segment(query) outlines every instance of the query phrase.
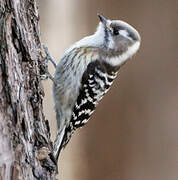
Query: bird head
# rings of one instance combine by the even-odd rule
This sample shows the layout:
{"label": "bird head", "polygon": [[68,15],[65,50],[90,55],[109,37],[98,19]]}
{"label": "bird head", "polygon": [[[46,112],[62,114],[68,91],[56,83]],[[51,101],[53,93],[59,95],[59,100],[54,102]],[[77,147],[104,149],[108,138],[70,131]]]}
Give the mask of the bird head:
{"label": "bird head", "polygon": [[104,42],[103,42],[105,49],[106,47],[108,51],[109,49],[111,53],[115,55],[120,55],[123,53],[127,52],[127,51],[129,48],[134,46],[136,52],[139,48],[141,39],[139,34],[136,29],[132,27],[132,26],[125,22],[120,20],[111,20],[107,19],[103,16],[99,14],[98,15],[98,16],[100,20],[98,31],[103,31],[104,33]]}
{"label": "bird head", "polygon": [[96,32],[99,36],[100,33],[102,37],[103,35],[103,50],[104,48],[106,53],[107,52],[109,57],[123,57],[123,61],[124,61],[129,58],[134,54],[136,53],[139,48],[141,40],[141,38],[139,34],[136,29],[127,23],[123,21],[119,20],[111,20],[107,19],[103,16],[99,14],[98,15],[98,16],[100,20],[99,26]]}

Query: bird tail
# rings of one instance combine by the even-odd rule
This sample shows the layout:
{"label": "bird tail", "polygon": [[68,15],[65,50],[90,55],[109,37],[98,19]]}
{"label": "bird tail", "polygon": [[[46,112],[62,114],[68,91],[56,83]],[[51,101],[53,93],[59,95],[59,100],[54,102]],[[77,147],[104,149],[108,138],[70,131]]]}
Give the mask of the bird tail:
{"label": "bird tail", "polygon": [[53,154],[53,155],[57,162],[59,157],[59,156],[63,146],[63,142],[65,131],[65,127],[60,131],[59,131],[57,135],[54,143]]}
{"label": "bird tail", "polygon": [[55,107],[56,111],[57,128],[58,129],[57,133],[58,131],[56,138],[54,142],[53,153],[53,155],[56,160],[57,161],[59,157],[59,155],[62,149],[63,145],[63,141],[64,139],[66,126],[65,125],[65,120],[62,112],[63,112],[60,107],[60,106],[61,105],[56,103]]}

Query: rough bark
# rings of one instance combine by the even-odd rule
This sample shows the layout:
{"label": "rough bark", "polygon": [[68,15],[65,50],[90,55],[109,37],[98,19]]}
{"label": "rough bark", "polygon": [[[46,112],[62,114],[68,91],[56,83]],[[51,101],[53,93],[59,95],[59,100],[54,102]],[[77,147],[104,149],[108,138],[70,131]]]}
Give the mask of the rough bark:
{"label": "rough bark", "polygon": [[52,148],[50,137],[48,122],[44,117],[42,105],[44,92],[41,84],[39,76],[42,65],[41,45],[39,27],[39,16],[37,6],[35,0],[0,0],[0,180],[17,180],[50,179],[55,179],[56,169],[54,164],[50,155]]}

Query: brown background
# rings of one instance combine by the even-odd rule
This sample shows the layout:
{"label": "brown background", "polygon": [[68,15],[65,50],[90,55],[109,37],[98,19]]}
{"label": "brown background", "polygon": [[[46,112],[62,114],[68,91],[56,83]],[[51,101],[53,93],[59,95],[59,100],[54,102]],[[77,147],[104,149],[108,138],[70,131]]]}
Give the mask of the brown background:
{"label": "brown background", "polygon": [[[175,0],[129,0],[51,0],[39,0],[41,23],[42,42],[48,46],[51,54],[58,63],[65,49],[73,43],[81,38],[94,32],[98,23],[97,12],[101,13],[107,17],[113,19],[121,19],[133,25],[140,32],[142,39],[141,49],[133,59],[123,67],[112,88],[102,101],[94,114],[90,120],[87,126],[77,131],[67,147],[62,153],[60,168],[61,175],[63,180],[96,180],[100,179],[105,180],[178,180],[178,52],[178,35],[177,4]],[[51,129],[53,140],[56,132],[56,125],[51,94],[51,81],[44,81],[46,95],[44,108],[46,116],[49,120],[51,125]],[[50,64],[50,70],[52,74],[54,70]]]}

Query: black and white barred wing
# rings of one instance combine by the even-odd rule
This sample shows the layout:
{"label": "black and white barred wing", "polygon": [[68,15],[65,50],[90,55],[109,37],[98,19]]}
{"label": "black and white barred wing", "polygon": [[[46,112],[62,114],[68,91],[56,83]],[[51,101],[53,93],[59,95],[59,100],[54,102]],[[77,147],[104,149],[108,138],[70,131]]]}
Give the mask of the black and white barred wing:
{"label": "black and white barred wing", "polygon": [[85,124],[86,124],[89,118],[95,109],[97,104],[108,90],[111,85],[117,74],[112,68],[106,68],[106,66],[98,61],[94,61],[89,64],[82,78],[81,86],[80,90],[79,95],[73,109],[72,117],[71,122],[73,126],[74,129],[81,127]]}

